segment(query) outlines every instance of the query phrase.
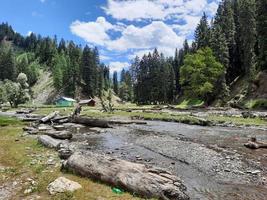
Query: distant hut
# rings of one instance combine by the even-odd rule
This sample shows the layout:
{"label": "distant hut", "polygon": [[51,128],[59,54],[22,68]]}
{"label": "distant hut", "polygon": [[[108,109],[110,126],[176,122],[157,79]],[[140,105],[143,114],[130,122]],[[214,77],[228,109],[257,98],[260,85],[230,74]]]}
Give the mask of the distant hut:
{"label": "distant hut", "polygon": [[55,104],[59,107],[71,107],[75,105],[73,104],[77,101],[71,98],[65,97],[61,97],[55,101]]}
{"label": "distant hut", "polygon": [[80,105],[85,106],[89,106],[94,107],[96,105],[96,101],[93,99],[89,99],[85,100],[80,100],[79,103]]}

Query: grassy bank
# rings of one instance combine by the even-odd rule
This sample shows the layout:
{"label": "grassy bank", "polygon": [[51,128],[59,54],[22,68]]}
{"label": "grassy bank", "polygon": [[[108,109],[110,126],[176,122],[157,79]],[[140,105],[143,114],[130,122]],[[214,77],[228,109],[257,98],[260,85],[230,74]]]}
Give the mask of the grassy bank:
{"label": "grassy bank", "polygon": [[[69,200],[74,199],[85,200],[89,199],[91,200],[99,198],[115,200],[123,199],[127,200],[138,199],[127,193],[120,195],[113,193],[110,187],[105,185],[94,182],[88,179],[79,177],[71,174],[63,174],[60,170],[60,161],[55,151],[43,147],[37,143],[36,139],[28,137],[21,137],[23,124],[17,120],[13,118],[0,117],[0,123],[1,127],[0,132],[0,185],[5,185],[7,190],[12,189],[13,190],[12,199],[24,199],[36,196],[40,196],[40,199]],[[73,193],[63,193],[58,195],[52,196],[49,195],[46,189],[47,185],[59,176],[63,176],[71,180],[79,182],[82,186],[84,188]],[[23,194],[26,189],[32,190],[27,194]],[[52,159],[54,163],[53,165],[47,164]],[[18,184],[14,187],[15,182]]]}
{"label": "grassy bank", "polygon": [[[90,107],[84,107],[81,114],[87,116],[95,118],[123,117],[128,118],[134,118],[148,120],[156,120],[182,123],[194,125],[208,125],[215,124],[230,123],[239,126],[267,126],[267,121],[258,117],[254,118],[233,117],[229,116],[214,115],[210,115],[206,117],[201,117],[201,118],[193,116],[189,114],[182,113],[182,112],[178,113],[157,111],[155,112],[149,112],[151,107],[135,107],[130,111],[132,112],[127,112],[125,107],[119,108],[119,107],[112,113],[105,113],[100,111],[100,108]],[[67,115],[72,114],[73,108],[39,108],[35,113],[42,114],[47,114],[52,112],[56,110],[60,112],[61,115]],[[141,109],[145,110],[144,112],[140,110]]]}

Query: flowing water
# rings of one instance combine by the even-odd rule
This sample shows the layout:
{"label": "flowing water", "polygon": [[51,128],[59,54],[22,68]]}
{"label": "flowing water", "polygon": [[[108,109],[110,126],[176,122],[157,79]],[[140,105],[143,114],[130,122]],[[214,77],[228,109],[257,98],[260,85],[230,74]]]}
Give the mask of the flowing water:
{"label": "flowing water", "polygon": [[149,121],[147,125],[138,125],[116,126],[114,128],[98,130],[92,130],[88,128],[80,129],[79,133],[75,134],[72,143],[78,148],[82,150],[89,150],[107,154],[131,161],[157,166],[167,169],[182,179],[187,187],[188,193],[191,199],[228,199],[239,200],[249,199],[262,200],[267,199],[267,149],[250,150],[244,147],[244,143],[252,136],[257,136],[257,139],[267,141],[267,135],[266,131],[242,128],[230,128],[194,126],[176,123],[153,121]]}

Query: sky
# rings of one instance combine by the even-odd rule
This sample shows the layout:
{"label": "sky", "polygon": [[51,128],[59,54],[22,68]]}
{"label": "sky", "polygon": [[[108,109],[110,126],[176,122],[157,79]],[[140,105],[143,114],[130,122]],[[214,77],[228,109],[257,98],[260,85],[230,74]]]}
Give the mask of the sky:
{"label": "sky", "polygon": [[16,32],[26,35],[32,32],[46,36],[52,36],[57,35],[58,40],[63,37],[66,40],[72,40],[78,44],[98,47],[101,61],[110,66],[111,72],[118,71],[129,66],[132,60],[136,55],[140,57],[156,48],[167,56],[173,56],[175,49],[182,47],[184,40],[188,38],[189,44],[194,39],[194,31],[204,11],[210,19],[216,12],[220,0],[0,0],[0,22],[8,22]]}

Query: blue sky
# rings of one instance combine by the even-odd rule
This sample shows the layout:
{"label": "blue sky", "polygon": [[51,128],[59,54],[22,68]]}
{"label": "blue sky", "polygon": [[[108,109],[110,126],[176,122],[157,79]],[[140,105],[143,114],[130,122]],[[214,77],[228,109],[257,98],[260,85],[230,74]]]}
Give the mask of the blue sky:
{"label": "blue sky", "polygon": [[0,22],[7,22],[19,33],[26,35],[30,32],[38,33],[44,36],[52,36],[57,35],[58,39],[62,37],[66,40],[73,40],[77,43],[83,45],[87,44],[99,47],[101,61],[109,65],[112,71],[116,70],[119,71],[123,68],[127,68],[130,62],[136,55],[141,56],[156,47],[167,56],[172,56],[174,52],[175,48],[180,48],[186,38],[190,41],[193,39],[193,32],[203,12],[206,12],[210,18],[215,14],[219,0],[123,0],[25,0],[0,0]]}

